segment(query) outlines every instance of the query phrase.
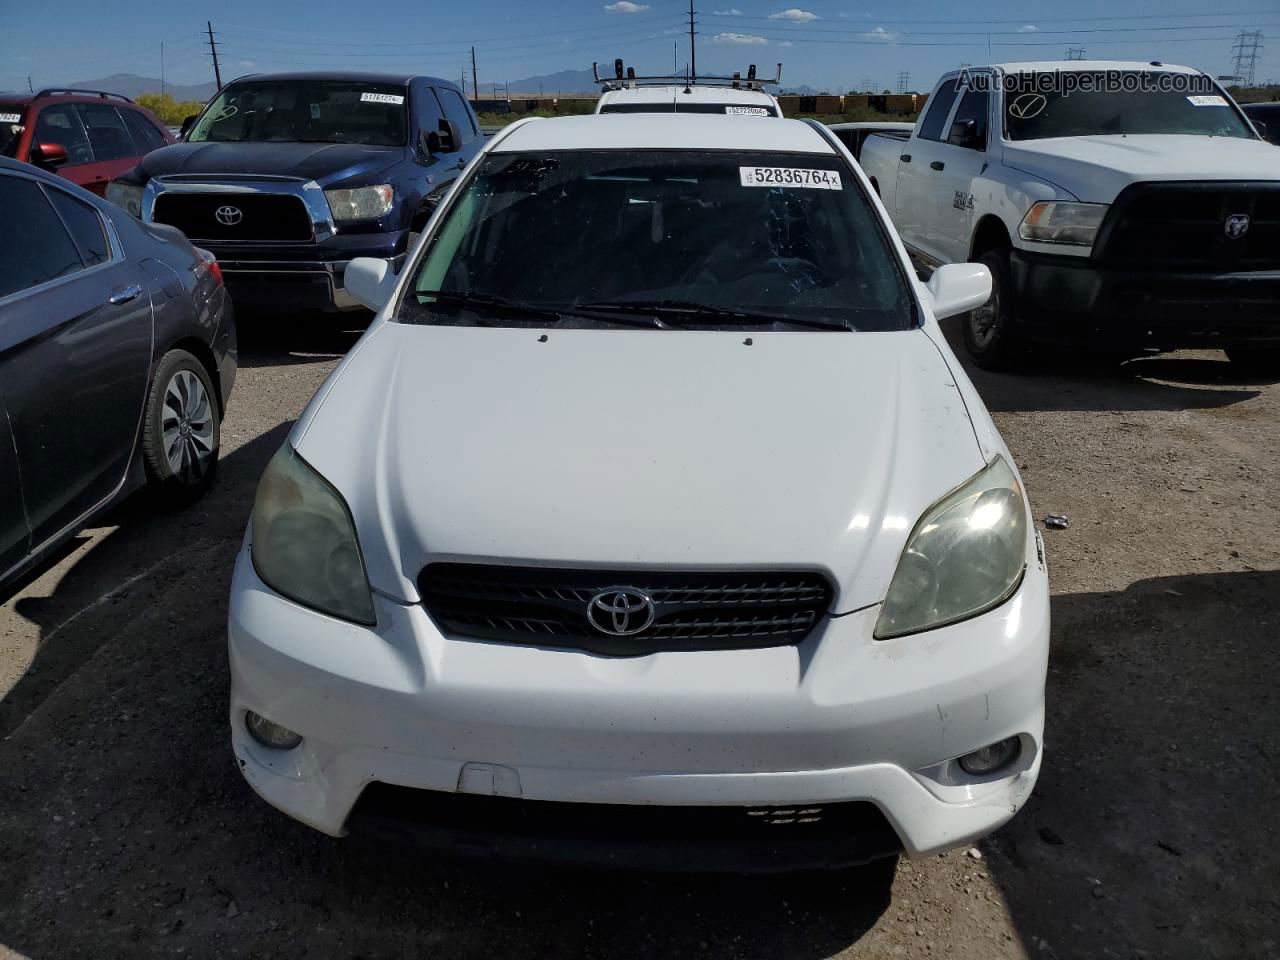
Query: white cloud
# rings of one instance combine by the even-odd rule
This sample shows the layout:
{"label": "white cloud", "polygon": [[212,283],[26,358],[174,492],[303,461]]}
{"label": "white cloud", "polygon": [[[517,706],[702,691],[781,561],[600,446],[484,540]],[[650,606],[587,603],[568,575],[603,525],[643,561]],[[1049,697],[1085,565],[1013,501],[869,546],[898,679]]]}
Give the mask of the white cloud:
{"label": "white cloud", "polygon": [[886,30],[881,26],[877,26],[872,30],[861,35],[867,39],[889,42],[896,40],[897,34]]}
{"label": "white cloud", "polygon": [[718,16],[743,16],[742,11],[736,8],[730,8],[723,10],[719,10],[713,11],[713,15]]}
{"label": "white cloud", "polygon": [[793,43],[790,41],[783,41],[779,43],[778,42],[778,46],[784,48],[789,48],[793,46]]}
{"label": "white cloud", "polygon": [[605,5],[604,10],[617,13],[637,13],[649,10],[649,5],[636,3],[631,0],[616,0],[616,2]]}
{"label": "white cloud", "polygon": [[1039,31],[1039,29],[1036,25],[1027,24],[1018,28],[1018,33],[1034,33]]}
{"label": "white cloud", "polygon": [[251,60],[240,60],[238,65],[243,68],[252,68],[255,64],[255,62]]}
{"label": "white cloud", "polygon": [[769,42],[765,37],[753,35],[749,35],[737,33],[728,32],[718,34],[711,38],[711,42],[721,44],[752,45],[765,45]]}
{"label": "white cloud", "polygon": [[769,15],[769,19],[776,20],[786,20],[796,22],[808,22],[818,19],[817,14],[797,8],[790,8],[785,10]]}

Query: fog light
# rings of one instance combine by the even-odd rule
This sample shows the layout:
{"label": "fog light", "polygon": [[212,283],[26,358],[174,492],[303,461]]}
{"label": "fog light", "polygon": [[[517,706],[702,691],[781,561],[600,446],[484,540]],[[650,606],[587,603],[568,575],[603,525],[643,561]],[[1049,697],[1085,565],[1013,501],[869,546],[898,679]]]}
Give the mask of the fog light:
{"label": "fog light", "polygon": [[255,740],[264,746],[274,749],[287,750],[295,748],[301,743],[303,738],[299,735],[288,729],[272,722],[252,711],[247,711],[245,717],[245,724],[248,731]]}
{"label": "fog light", "polygon": [[988,776],[1013,762],[1020,753],[1020,737],[1014,736],[969,753],[958,760],[963,771],[973,776]]}

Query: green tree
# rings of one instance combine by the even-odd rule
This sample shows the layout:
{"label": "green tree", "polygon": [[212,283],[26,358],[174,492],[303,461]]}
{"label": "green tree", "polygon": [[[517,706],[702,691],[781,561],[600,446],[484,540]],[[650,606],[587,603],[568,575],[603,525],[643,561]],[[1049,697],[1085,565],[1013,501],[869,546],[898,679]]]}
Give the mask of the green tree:
{"label": "green tree", "polygon": [[138,104],[150,110],[164,123],[171,126],[179,126],[186,117],[199,113],[205,104],[195,101],[177,101],[169,93],[142,93],[135,99]]}

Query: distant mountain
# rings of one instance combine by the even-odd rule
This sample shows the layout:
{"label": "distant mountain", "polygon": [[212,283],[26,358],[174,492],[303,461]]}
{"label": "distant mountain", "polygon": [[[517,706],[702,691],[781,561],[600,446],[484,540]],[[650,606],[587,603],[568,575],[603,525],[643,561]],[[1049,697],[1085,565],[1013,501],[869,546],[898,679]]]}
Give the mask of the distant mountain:
{"label": "distant mountain", "polygon": [[[592,70],[564,70],[555,73],[509,81],[510,93],[538,94],[541,89],[544,96],[551,95],[578,93],[599,93],[599,87],[594,83]],[[492,83],[480,82],[480,91],[482,95],[492,93]],[[505,92],[506,82],[499,80],[499,92]]]}
{"label": "distant mountain", "polygon": [[[66,85],[70,87],[99,90],[123,95],[130,98],[135,98],[142,93],[159,93],[161,89],[161,80],[128,73],[123,73],[92,80],[79,80]],[[193,101],[204,102],[211,98],[217,90],[213,81],[201,84],[189,85],[164,84],[164,91],[179,101]]]}
{"label": "distant mountain", "polygon": [[813,96],[818,95],[820,91],[807,85],[802,85],[786,87],[780,91],[781,94],[788,95]]}

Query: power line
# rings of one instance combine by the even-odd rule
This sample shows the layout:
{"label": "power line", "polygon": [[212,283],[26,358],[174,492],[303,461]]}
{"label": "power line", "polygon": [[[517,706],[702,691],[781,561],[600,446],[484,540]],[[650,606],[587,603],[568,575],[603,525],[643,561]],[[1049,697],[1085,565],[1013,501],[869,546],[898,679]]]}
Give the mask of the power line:
{"label": "power line", "polygon": [[1071,61],[1081,61],[1085,60],[1085,55],[1086,51],[1084,47],[1073,47],[1066,50],[1066,60]]}
{"label": "power line", "polygon": [[[921,31],[904,30],[894,32],[891,37],[914,36],[960,37],[965,36],[987,37],[992,36],[1015,36],[1032,34],[1043,36],[1090,35],[1116,33],[1150,33],[1201,30],[1235,29],[1234,24],[1191,24],[1186,25],[1125,27],[1081,28],[1058,30],[1029,30]],[[770,33],[844,34],[848,35],[871,36],[875,31],[862,28],[835,28],[800,26],[775,26],[768,29]],[[883,37],[880,42],[885,42],[889,37]]]}
{"label": "power line", "polygon": [[[361,41],[357,40],[335,40],[252,26],[230,24],[231,34],[224,29],[219,35],[233,35],[238,31],[270,34],[287,38],[291,45],[302,43],[317,46],[400,47],[425,47],[463,45],[473,42],[477,44],[512,41],[523,41],[531,38],[548,37],[562,38],[569,35],[599,32],[614,32],[620,28],[615,25],[597,25],[531,33],[522,33],[495,37],[465,38],[450,40]],[[674,20],[683,24],[684,20],[682,14]],[[661,17],[660,21],[671,22],[671,17]],[[624,29],[635,30],[634,25]]]}
{"label": "power line", "polygon": [[[1269,15],[1276,13],[1273,7],[1262,9],[1219,11],[1191,14],[1166,14],[1115,16],[1069,17],[1062,18],[1042,17],[1032,18],[1044,23],[1157,20]],[[869,18],[867,23],[892,24],[971,24],[975,25],[994,24],[1027,24],[1029,17],[1012,19],[887,19]],[[779,20],[778,16],[739,15],[725,15],[725,20]]]}

